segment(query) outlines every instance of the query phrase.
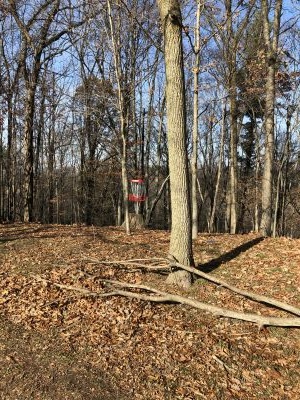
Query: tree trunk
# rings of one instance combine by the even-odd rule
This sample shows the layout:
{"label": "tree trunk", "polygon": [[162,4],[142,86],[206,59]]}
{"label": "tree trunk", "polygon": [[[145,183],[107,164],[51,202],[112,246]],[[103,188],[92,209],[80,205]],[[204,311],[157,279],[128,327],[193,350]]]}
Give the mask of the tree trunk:
{"label": "tree trunk", "polygon": [[208,227],[209,233],[214,232],[215,230],[215,216],[216,210],[219,191],[222,169],[224,154],[224,145],[225,135],[226,113],[226,101],[224,101],[224,104],[222,108],[222,123],[221,128],[220,149],[219,158],[216,183],[214,196],[212,209],[209,221]]}
{"label": "tree trunk", "polygon": [[7,220],[11,223],[14,219],[14,192],[13,187],[14,175],[14,167],[15,163],[13,161],[15,154],[15,143],[13,121],[13,97],[11,93],[9,93],[7,103],[8,110],[7,123],[7,161],[6,165],[7,169]]}
{"label": "tree trunk", "polygon": [[254,230],[257,234],[259,231],[259,182],[260,162],[260,147],[258,129],[257,124],[255,124],[255,128],[254,132],[255,136],[255,159],[256,157],[255,164],[255,195],[254,216],[254,225],[253,223]]}
{"label": "tree trunk", "polygon": [[127,123],[129,98],[125,98],[124,77],[122,71],[122,67],[120,57],[120,48],[119,37],[117,37],[115,30],[115,26],[113,21],[111,5],[111,1],[107,0],[108,13],[112,44],[116,79],[118,88],[118,101],[120,120],[120,134],[122,142],[121,151],[122,186],[123,196],[124,214],[124,218],[126,233],[130,236],[129,209],[129,203],[128,199],[129,193],[128,183],[127,160],[127,151],[128,129]]}
{"label": "tree trunk", "polygon": [[[193,265],[191,226],[191,219],[190,200],[188,178],[188,161],[186,141],[187,137],[186,130],[185,89],[183,62],[182,39],[182,22],[179,1],[171,0],[157,0],[164,36],[164,46],[166,77],[167,132],[168,137],[169,155],[170,188],[171,192],[172,223],[169,254],[170,258],[177,260],[186,265]],[[186,271],[176,271],[175,273],[171,273],[168,278],[168,282],[178,284],[184,287],[188,287],[191,283],[191,274]]]}
{"label": "tree trunk", "polygon": [[25,126],[24,131],[25,163],[24,167],[23,190],[24,205],[23,208],[23,218],[24,222],[33,222],[33,205],[34,173],[34,160],[33,137],[33,125],[35,106],[35,98],[36,84],[33,88],[30,84],[30,86],[27,90],[27,93],[25,109]]}
{"label": "tree trunk", "polygon": [[5,186],[4,173],[4,155],[3,136],[3,122],[4,121],[0,120],[0,222],[2,223],[4,220],[4,213],[5,215],[4,206],[4,190]]}
{"label": "tree trunk", "polygon": [[48,220],[50,224],[54,224],[54,215],[55,209],[54,211],[55,191],[55,110],[54,101],[55,103],[54,94],[54,90],[52,99],[53,103],[51,110],[51,124],[48,135],[48,189],[49,193],[48,202]]}
{"label": "tree trunk", "polygon": [[[151,221],[148,217],[149,201],[149,188],[150,166],[151,140],[152,132],[153,111],[153,107],[157,73],[159,53],[157,49],[156,51],[153,64],[154,64],[153,75],[151,81],[149,85],[149,100],[148,107],[146,128],[145,137],[145,146],[142,142],[143,147],[142,149],[145,154],[144,161],[145,166],[141,161],[141,167],[144,172],[144,175],[142,172],[142,176],[145,180],[145,190],[147,196],[144,205],[145,220]],[[159,127],[157,145],[160,146],[160,140],[161,132]],[[158,172],[159,166],[159,162],[156,168],[155,175],[156,177]]]}
{"label": "tree trunk", "polygon": [[238,39],[237,35],[233,30],[232,0],[225,0],[226,16],[226,33],[227,37],[226,50],[226,55],[228,67],[228,81],[229,105],[230,142],[229,167],[229,192],[228,197],[229,203],[228,207],[229,225],[229,230],[231,234],[235,234],[237,226],[237,138],[237,93],[236,60],[236,52]]}
{"label": "tree trunk", "polygon": [[[264,27],[264,40],[267,51],[268,70],[265,89],[266,96],[265,111],[265,155],[262,182],[262,215],[260,227],[260,231],[263,236],[271,236],[272,212],[272,190],[273,170],[274,148],[274,118],[275,96],[275,78],[278,47],[278,42],[282,4],[282,0],[276,0],[274,19],[273,24],[269,19],[269,8],[267,0],[262,0],[262,8]],[[270,37],[272,24],[273,26],[273,35],[272,40]]]}
{"label": "tree trunk", "polygon": [[148,203],[148,206],[145,221],[145,225],[146,227],[149,226],[153,213],[157,204],[160,199],[162,194],[169,179],[169,176],[167,176],[163,182],[154,199],[152,201],[150,206]]}
{"label": "tree trunk", "polygon": [[237,115],[236,92],[236,84],[235,79],[232,79],[230,91],[234,92],[229,96],[230,102],[230,152],[229,175],[230,182],[229,184],[230,196],[229,194],[230,204],[230,233],[235,235],[237,226]]}
{"label": "tree trunk", "polygon": [[121,161],[122,177],[123,198],[124,210],[124,219],[126,232],[129,236],[130,235],[130,231],[129,210],[129,203],[128,199],[129,195],[128,178],[127,165],[127,136],[125,124],[123,121],[123,117],[121,117],[121,130],[123,146],[122,150],[123,148]]}
{"label": "tree trunk", "polygon": [[[288,107],[287,113],[287,117],[286,126],[287,124],[286,133],[286,137],[284,146],[280,162],[279,167],[276,186],[276,195],[274,208],[273,227],[272,236],[276,237],[278,230],[280,235],[284,235],[283,227],[284,225],[282,221],[285,219],[282,217],[284,213],[284,208],[286,193],[286,174],[289,156],[290,150],[290,129],[292,113]],[[279,220],[281,223],[281,228],[279,231]]]}
{"label": "tree trunk", "polygon": [[197,176],[198,144],[198,114],[199,92],[199,77],[200,55],[200,22],[201,10],[202,6],[200,0],[197,3],[196,19],[195,38],[194,48],[195,52],[195,58],[193,70],[193,83],[194,87],[193,100],[193,136],[192,138],[193,148],[191,164],[191,173],[192,199],[192,238],[196,240],[198,233],[198,212],[197,189]]}

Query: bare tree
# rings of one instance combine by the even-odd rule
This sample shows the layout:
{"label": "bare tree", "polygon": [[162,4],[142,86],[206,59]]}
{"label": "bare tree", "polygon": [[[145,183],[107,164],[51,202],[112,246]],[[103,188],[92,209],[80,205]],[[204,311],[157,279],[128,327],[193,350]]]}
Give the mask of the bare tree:
{"label": "bare tree", "polygon": [[[51,33],[51,26],[56,22],[55,18],[61,10],[61,0],[50,1],[46,0],[40,4],[36,4],[32,11],[32,15],[24,18],[20,15],[19,4],[14,0],[9,0],[9,11],[14,19],[22,35],[21,64],[26,88],[24,112],[25,116],[24,137],[24,158],[25,156],[23,187],[23,195],[24,199],[23,216],[24,221],[33,221],[34,187],[34,139],[33,128],[35,109],[35,97],[43,61],[42,57],[45,50],[60,39],[64,35],[84,22],[70,23],[67,27]],[[69,7],[63,6],[64,11]]]}

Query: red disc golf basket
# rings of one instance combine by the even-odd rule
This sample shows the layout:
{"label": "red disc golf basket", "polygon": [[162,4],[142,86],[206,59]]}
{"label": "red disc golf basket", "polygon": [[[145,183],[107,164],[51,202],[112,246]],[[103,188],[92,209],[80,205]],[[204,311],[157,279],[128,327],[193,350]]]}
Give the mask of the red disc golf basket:
{"label": "red disc golf basket", "polygon": [[130,179],[131,188],[131,192],[129,195],[129,201],[130,201],[134,202],[134,206],[136,214],[139,214],[140,207],[141,203],[145,201],[147,196],[146,195],[146,188],[143,179],[132,179],[131,181]]}

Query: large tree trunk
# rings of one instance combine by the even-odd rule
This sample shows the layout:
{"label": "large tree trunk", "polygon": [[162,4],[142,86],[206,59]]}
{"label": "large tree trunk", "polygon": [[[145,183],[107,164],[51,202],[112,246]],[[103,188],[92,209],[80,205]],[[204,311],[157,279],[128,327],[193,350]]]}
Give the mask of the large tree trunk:
{"label": "large tree trunk", "polygon": [[[185,88],[183,62],[182,39],[181,31],[182,31],[181,13],[179,1],[171,0],[157,0],[164,34],[164,45],[166,76],[167,133],[168,137],[169,155],[169,164],[172,214],[172,223],[169,254],[171,258],[177,260],[186,265],[193,265],[192,245],[190,200],[188,178],[188,161],[186,143],[186,121],[185,98]],[[168,277],[168,282],[178,284],[184,287],[188,287],[191,283],[191,274],[186,271],[176,271]]]}
{"label": "large tree trunk", "polygon": [[[275,12],[273,24],[269,21],[269,8],[267,0],[262,0],[262,9],[264,25],[264,39],[267,50],[267,57],[268,67],[265,91],[266,95],[265,112],[265,156],[262,183],[262,215],[260,229],[261,234],[265,236],[271,236],[272,212],[272,190],[273,170],[274,148],[274,118],[275,96],[275,77],[280,23],[282,4],[282,0],[276,0]],[[273,26],[273,35],[272,40],[270,37],[272,24]]]}

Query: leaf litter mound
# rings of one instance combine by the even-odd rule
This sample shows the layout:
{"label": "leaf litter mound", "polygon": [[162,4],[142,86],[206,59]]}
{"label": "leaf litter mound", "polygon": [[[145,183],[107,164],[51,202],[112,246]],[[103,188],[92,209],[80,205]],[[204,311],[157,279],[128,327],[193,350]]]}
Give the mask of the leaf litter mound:
{"label": "leaf litter mound", "polygon": [[[136,399],[294,399],[300,396],[299,329],[267,328],[259,330],[255,324],[218,317],[186,306],[173,304],[157,304],[118,296],[102,298],[64,289],[55,285],[80,288],[92,292],[101,292],[105,287],[103,280],[114,280],[152,287],[237,311],[280,317],[290,315],[282,311],[254,302],[199,278],[187,292],[165,285],[165,275],[137,268],[130,263],[126,265],[119,263],[109,264],[104,262],[138,259],[152,259],[155,266],[159,264],[154,258],[164,258],[168,251],[169,233],[162,231],[136,231],[129,237],[120,229],[73,226],[27,225],[18,224],[0,226],[0,305],[0,369],[1,375],[0,398],[7,399]],[[200,235],[194,243],[195,258],[202,270],[246,290],[269,296],[296,306],[300,304],[300,241],[284,238],[262,239],[254,235],[208,235]]]}

